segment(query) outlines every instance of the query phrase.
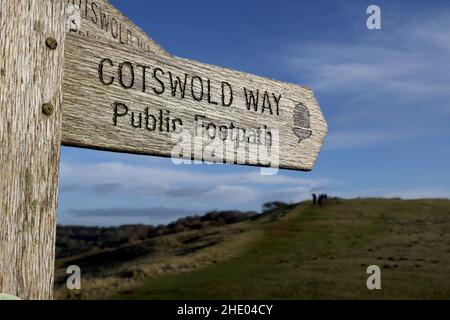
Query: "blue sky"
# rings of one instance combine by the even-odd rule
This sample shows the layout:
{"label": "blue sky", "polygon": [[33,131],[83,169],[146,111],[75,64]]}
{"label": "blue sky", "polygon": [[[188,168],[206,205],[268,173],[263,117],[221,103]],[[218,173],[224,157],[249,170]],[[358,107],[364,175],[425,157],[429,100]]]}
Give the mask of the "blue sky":
{"label": "blue sky", "polygon": [[[450,57],[450,3],[446,1],[278,1],[180,1],[115,0],[111,2],[169,52],[175,55],[293,83],[304,84],[312,87],[327,119],[330,131],[315,169],[310,173],[282,170],[275,176],[261,176],[258,168],[226,165],[175,165],[168,159],[67,148],[62,150],[59,210],[59,224],[113,225],[135,223],[157,224],[171,221],[181,216],[216,209],[260,210],[262,203],[273,200],[299,201],[310,197],[311,192],[322,192],[343,197],[375,196],[413,198],[432,197],[450,197]],[[366,8],[371,4],[379,4],[382,14],[382,30],[366,29]]]}

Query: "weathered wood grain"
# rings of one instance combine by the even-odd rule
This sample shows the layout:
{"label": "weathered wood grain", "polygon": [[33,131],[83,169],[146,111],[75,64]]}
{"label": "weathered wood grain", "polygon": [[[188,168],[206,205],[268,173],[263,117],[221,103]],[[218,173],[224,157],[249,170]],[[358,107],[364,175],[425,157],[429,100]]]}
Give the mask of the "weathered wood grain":
{"label": "weathered wood grain", "polygon": [[[136,50],[142,50],[163,55],[169,55],[166,51],[140,28],[131,22],[129,18],[124,15],[107,0],[65,0],[67,5],[77,6],[79,9],[80,20],[81,26],[74,23],[70,24],[69,20],[68,34],[69,38],[72,34],[78,34],[87,38],[94,40],[98,38],[112,41],[118,44],[130,47]],[[72,8],[68,8],[68,15],[70,15]],[[72,18],[75,19],[74,15]]]}
{"label": "weathered wood grain", "polygon": [[[63,145],[170,157],[176,143],[171,138],[170,130],[148,130],[146,120],[149,113],[158,121],[158,115],[169,116],[171,125],[175,118],[182,120],[182,129],[195,134],[194,120],[198,115],[205,116],[204,123],[213,123],[229,134],[232,142],[232,133],[244,128],[248,134],[266,126],[273,136],[279,131],[279,167],[288,169],[311,170],[317,158],[327,132],[327,125],[311,88],[286,83],[184,59],[140,51],[101,39],[90,41],[84,37],[73,35],[67,39],[63,103]],[[247,103],[251,90],[255,94],[259,92],[257,113],[252,104],[249,111]],[[183,84],[187,78],[183,99],[180,86],[172,95],[172,85],[178,76]],[[218,160],[207,155],[192,154],[198,160]],[[265,166],[269,163],[252,161],[247,155],[246,164]],[[125,113],[125,104],[128,109],[128,115],[114,118],[114,112]],[[132,115],[136,125],[142,128],[132,127]],[[230,92],[230,86],[233,92],[232,104]],[[248,143],[247,153],[253,145]],[[151,129],[154,121],[151,117]]]}
{"label": "weathered wood grain", "polygon": [[[47,299],[52,297],[53,287],[54,259],[60,149],[61,101],[61,88],[63,77],[63,60],[65,29],[64,2],[59,0],[2,0],[0,4],[0,172],[0,292],[15,295],[24,299]],[[51,103],[55,108],[55,112],[49,117],[42,112],[43,103]],[[59,44],[54,51],[46,45],[46,37],[53,37]]]}

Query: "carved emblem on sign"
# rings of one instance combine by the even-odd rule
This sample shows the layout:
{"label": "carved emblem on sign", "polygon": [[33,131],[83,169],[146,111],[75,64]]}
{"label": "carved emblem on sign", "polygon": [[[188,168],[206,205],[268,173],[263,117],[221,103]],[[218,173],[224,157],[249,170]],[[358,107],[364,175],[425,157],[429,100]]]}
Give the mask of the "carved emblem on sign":
{"label": "carved emblem on sign", "polygon": [[310,129],[310,114],[308,108],[302,103],[298,103],[300,104],[297,104],[294,110],[294,126],[293,130],[294,134],[298,137],[300,143],[304,140],[309,138],[311,136],[312,132]]}

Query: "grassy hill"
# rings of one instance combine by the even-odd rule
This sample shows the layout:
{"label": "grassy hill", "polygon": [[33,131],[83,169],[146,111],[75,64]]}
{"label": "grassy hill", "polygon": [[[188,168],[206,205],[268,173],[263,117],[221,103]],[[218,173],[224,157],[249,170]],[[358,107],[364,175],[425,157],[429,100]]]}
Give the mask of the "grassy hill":
{"label": "grassy hill", "polygon": [[[289,208],[277,209],[264,215],[234,224],[166,235],[117,248],[81,256],[65,258],[57,262],[57,273],[60,279],[56,291],[56,298],[175,299],[362,299],[382,298],[386,299],[435,298],[448,299],[450,292],[450,200],[414,200],[358,199],[354,200],[329,200],[322,208],[307,202]],[[64,265],[79,264],[83,271],[82,290],[76,293],[64,289]],[[382,290],[369,291],[366,286],[366,267],[373,264],[381,266]],[[125,252],[140,252],[136,259],[115,261],[121,250]]]}

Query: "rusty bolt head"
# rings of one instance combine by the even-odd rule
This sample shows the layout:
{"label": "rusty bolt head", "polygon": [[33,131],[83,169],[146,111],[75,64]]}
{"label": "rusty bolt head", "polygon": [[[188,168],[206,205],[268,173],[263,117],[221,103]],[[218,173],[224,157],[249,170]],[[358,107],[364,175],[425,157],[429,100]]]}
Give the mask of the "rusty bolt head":
{"label": "rusty bolt head", "polygon": [[42,105],[42,111],[45,115],[50,116],[54,113],[55,109],[53,105],[49,103],[46,103]]}
{"label": "rusty bolt head", "polygon": [[48,37],[46,40],[46,44],[49,49],[54,50],[57,48],[58,44],[57,40],[51,37]]}

